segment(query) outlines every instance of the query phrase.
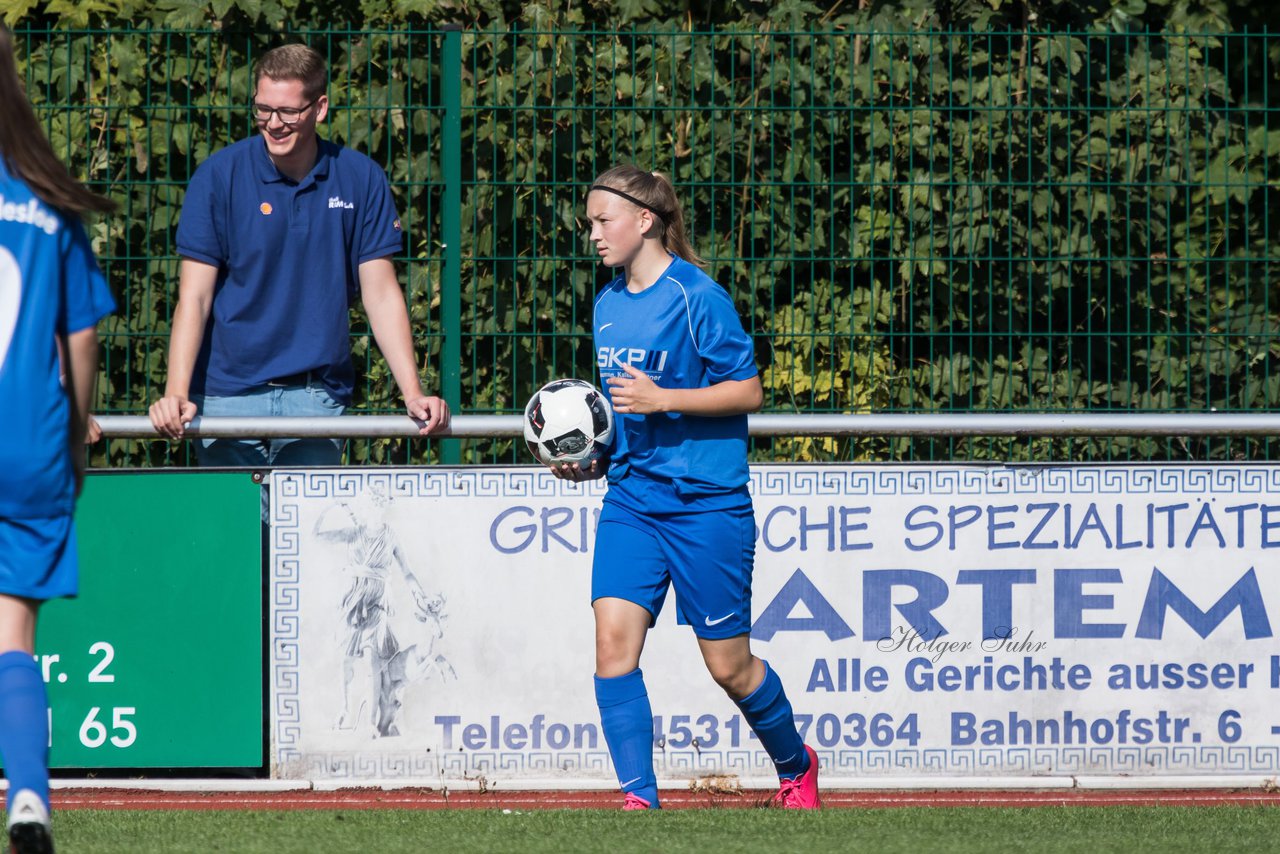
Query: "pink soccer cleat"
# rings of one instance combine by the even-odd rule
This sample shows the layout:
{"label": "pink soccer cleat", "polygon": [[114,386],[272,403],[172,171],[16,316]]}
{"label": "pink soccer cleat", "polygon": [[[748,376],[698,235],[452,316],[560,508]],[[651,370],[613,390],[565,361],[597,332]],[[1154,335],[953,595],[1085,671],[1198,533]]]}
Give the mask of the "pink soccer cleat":
{"label": "pink soccer cleat", "polygon": [[810,761],[810,766],[804,773],[793,779],[782,779],[779,790],[772,800],[773,805],[781,808],[810,810],[817,809],[821,806],[817,783],[818,773],[818,758],[812,748],[806,745],[805,749]]}
{"label": "pink soccer cleat", "polygon": [[647,810],[651,808],[650,802],[632,793],[625,793],[624,804],[622,808],[624,811],[641,810]]}

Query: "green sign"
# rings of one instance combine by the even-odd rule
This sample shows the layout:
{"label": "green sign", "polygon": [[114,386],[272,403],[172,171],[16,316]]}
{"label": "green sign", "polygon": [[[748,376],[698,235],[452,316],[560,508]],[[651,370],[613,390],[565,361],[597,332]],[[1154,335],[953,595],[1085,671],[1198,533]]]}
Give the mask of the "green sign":
{"label": "green sign", "polygon": [[245,473],[147,473],[90,475],[77,509],[80,577],[79,598],[52,601],[41,609],[36,649],[47,682],[52,713],[51,765],[64,768],[152,767],[256,767],[263,763],[261,488]]}

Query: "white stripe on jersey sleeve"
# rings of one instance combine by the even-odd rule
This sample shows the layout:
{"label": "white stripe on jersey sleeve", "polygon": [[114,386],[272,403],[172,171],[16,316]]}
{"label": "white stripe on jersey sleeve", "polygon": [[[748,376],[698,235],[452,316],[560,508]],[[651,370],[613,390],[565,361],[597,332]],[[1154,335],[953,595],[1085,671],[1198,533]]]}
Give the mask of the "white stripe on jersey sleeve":
{"label": "white stripe on jersey sleeve", "polygon": [[686,288],[682,283],[670,276],[665,277],[674,283],[680,288],[686,307],[686,324],[692,341],[695,347],[695,351],[701,359],[702,353],[698,342],[694,334],[692,327],[691,308],[689,299]]}

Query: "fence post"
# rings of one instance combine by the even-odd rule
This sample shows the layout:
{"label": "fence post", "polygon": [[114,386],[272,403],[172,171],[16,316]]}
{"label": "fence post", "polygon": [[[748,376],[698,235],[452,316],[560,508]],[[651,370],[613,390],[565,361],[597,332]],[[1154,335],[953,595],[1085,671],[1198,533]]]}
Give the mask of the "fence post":
{"label": "fence post", "polygon": [[[461,412],[461,211],[462,198],[461,187],[461,26],[445,25],[443,29],[442,80],[443,105],[442,174],[445,182],[442,218],[443,233],[442,304],[442,325],[444,334],[441,371],[444,398],[454,412]],[[462,460],[460,439],[441,440],[440,462],[457,465]]]}

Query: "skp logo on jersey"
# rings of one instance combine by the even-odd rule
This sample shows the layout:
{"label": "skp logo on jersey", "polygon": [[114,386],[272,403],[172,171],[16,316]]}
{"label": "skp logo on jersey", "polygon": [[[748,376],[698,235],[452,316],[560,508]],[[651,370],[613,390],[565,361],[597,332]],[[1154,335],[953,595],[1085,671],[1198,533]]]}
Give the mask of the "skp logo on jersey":
{"label": "skp logo on jersey", "polygon": [[609,370],[622,371],[624,365],[629,365],[647,373],[660,373],[664,370],[669,351],[661,350],[646,350],[642,348],[618,347],[603,346],[598,349],[597,364],[600,370],[605,371]]}

